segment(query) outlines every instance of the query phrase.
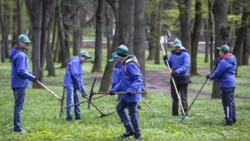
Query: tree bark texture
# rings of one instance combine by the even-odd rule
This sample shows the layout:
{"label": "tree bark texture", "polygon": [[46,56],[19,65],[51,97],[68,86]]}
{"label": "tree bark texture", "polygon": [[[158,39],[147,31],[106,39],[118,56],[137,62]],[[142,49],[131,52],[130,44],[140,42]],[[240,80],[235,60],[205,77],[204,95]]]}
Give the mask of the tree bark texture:
{"label": "tree bark texture", "polygon": [[133,48],[134,42],[133,40],[134,36],[134,14],[135,0],[119,0],[119,35],[119,40],[118,38],[119,44],[123,44],[127,46],[130,54],[134,54],[134,46]]}
{"label": "tree bark texture", "polygon": [[197,61],[198,45],[200,37],[201,30],[202,26],[202,0],[196,0],[195,3],[195,17],[193,30],[192,34],[191,51],[191,75],[196,75],[198,74],[197,69]]}
{"label": "tree bark texture", "polygon": [[[118,45],[119,31],[119,18],[118,13],[119,13],[118,11],[119,1],[117,1],[107,0],[107,1],[111,7],[112,7],[115,18],[115,33],[112,44],[112,48],[111,49],[108,53],[108,58],[110,58],[111,56],[111,55],[115,49]],[[108,59],[107,60],[105,68],[101,82],[101,84],[99,90],[100,91],[109,91],[110,89],[111,80],[112,76],[113,67],[113,63],[108,61]]]}
{"label": "tree bark texture", "polygon": [[105,1],[101,0],[98,0],[98,4],[96,16],[96,29],[95,34],[96,32],[95,41],[95,58],[93,67],[91,72],[102,72],[102,39],[103,31],[104,19]]}
{"label": "tree bark texture", "polygon": [[142,73],[144,80],[144,85],[146,85],[145,80],[145,52],[146,48],[145,41],[145,24],[144,7],[144,0],[136,0],[135,5],[135,12],[134,29],[134,51],[135,55],[137,58],[140,64],[140,69]]}
{"label": "tree bark texture", "polygon": [[[44,52],[41,44],[42,34],[42,25],[43,7],[43,0],[35,0],[37,1],[31,0],[25,0],[27,9],[30,19],[32,27],[33,36],[32,41],[32,61],[33,67],[32,69],[34,74],[38,80],[41,80],[43,76],[43,70],[41,62],[45,58],[42,58]],[[33,87],[36,88],[36,87],[40,87],[39,84],[33,83]]]}
{"label": "tree bark texture", "polygon": [[[217,59],[219,56],[218,52],[217,47],[222,45],[223,44],[227,43],[227,41],[223,40],[223,37],[221,36],[220,29],[223,25],[227,25],[227,17],[228,5],[228,1],[226,0],[215,0],[213,4],[214,24],[215,22],[215,45],[214,52],[215,60],[213,61],[217,61]],[[221,97],[220,92],[219,80],[214,80],[213,83],[212,98],[219,98]]]}
{"label": "tree bark texture", "polygon": [[[243,56],[243,52],[247,51],[248,50],[244,50],[244,40],[245,40],[247,36],[249,23],[250,17],[250,10],[248,10],[245,6],[243,9],[243,12],[241,20],[241,26],[238,31],[237,34],[236,39],[233,50],[233,53],[236,57],[237,58],[237,62],[238,66],[241,66],[244,59]],[[245,49],[247,49],[246,47]],[[250,7],[250,4],[249,5]]]}
{"label": "tree bark texture", "polygon": [[178,0],[178,6],[180,14],[180,18],[181,32],[181,38],[183,46],[190,52],[191,50],[191,0]]}

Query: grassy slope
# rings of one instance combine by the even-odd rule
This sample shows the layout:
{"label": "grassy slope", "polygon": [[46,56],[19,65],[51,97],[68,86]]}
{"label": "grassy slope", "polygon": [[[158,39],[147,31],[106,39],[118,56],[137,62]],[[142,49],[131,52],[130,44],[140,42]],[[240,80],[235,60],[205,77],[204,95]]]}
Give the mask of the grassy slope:
{"label": "grassy slope", "polygon": [[[1,87],[0,102],[0,140],[65,140],[121,140],[120,135],[125,131],[116,113],[105,118],[99,118],[100,114],[92,106],[89,111],[86,104],[81,105],[82,121],[66,122],[64,113],[63,118],[59,118],[59,111],[60,105],[57,99],[51,95],[44,89],[28,89],[26,98],[25,109],[23,115],[23,125],[29,134],[21,135],[12,132],[13,128],[12,120],[13,114],[13,96],[9,82],[10,64],[8,62],[0,64],[0,83]],[[143,138],[150,141],[155,140],[188,140],[192,141],[205,140],[250,140],[249,129],[250,109],[249,100],[237,100],[237,124],[230,127],[226,127],[222,126],[224,119],[221,101],[220,99],[212,99],[200,97],[196,100],[190,112],[190,116],[186,119],[183,124],[177,123],[182,117],[171,117],[171,99],[168,93],[157,93],[149,92],[148,96],[143,99],[156,110],[154,111],[150,110],[145,104],[141,103],[143,109],[139,111]],[[57,69],[57,78],[49,78],[45,77],[44,83],[53,91],[60,96],[62,95],[62,89],[61,85],[64,73],[64,69]],[[248,67],[240,67],[239,72],[238,85],[236,90],[239,95],[245,95],[250,90],[247,79],[250,76],[247,72]],[[105,113],[114,112],[116,103],[116,96],[107,96],[93,102]],[[204,81],[204,74],[192,78],[193,82],[189,87],[193,90],[198,90]],[[92,64],[86,62],[85,67],[86,74],[84,78],[87,89],[89,90],[92,83],[92,78],[88,77]],[[147,62],[146,68],[152,70],[156,68],[164,70],[163,65],[155,65],[151,62]],[[205,88],[204,86],[204,91],[208,93],[211,89],[212,82],[208,82]],[[206,65],[199,61],[200,66]],[[190,102],[194,99],[190,96],[189,100]],[[132,137],[127,140],[133,140]]]}

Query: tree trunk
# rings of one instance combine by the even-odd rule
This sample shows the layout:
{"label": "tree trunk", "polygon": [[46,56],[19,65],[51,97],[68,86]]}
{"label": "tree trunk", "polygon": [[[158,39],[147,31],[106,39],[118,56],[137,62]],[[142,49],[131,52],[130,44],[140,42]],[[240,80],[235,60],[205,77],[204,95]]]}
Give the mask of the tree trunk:
{"label": "tree trunk", "polygon": [[208,28],[210,29],[209,32],[209,45],[210,61],[210,71],[214,70],[213,69],[213,52],[214,34],[213,30],[214,32],[213,28],[214,30],[213,23],[214,23],[213,21],[212,14],[213,16],[212,10],[213,0],[209,0],[208,3]]}
{"label": "tree trunk", "polygon": [[107,3],[105,3],[105,19],[106,23],[105,24],[105,29],[107,30],[104,30],[105,36],[107,40],[107,55],[104,57],[108,57],[108,53],[110,52],[112,48],[112,44],[110,43],[112,43],[113,33],[114,16],[113,12],[111,8],[113,8]]}
{"label": "tree trunk", "polygon": [[210,31],[208,24],[208,18],[205,18],[203,21],[204,28],[205,32],[204,31],[205,45],[205,51],[204,62],[207,63],[208,63],[208,59],[209,47],[209,29]]}
{"label": "tree trunk", "polygon": [[192,43],[191,58],[192,62],[191,60],[191,75],[195,75],[199,74],[197,72],[197,57],[199,41],[200,35],[202,24],[202,0],[196,0],[195,3],[195,15],[194,26],[192,34]]}
{"label": "tree trunk", "polygon": [[79,55],[81,46],[82,44],[82,39],[83,29],[79,28],[81,27],[79,25],[78,29],[73,31],[73,48],[72,46],[73,50],[73,56],[75,56]]}
{"label": "tree trunk", "polygon": [[191,50],[191,25],[190,27],[191,23],[191,0],[178,0],[178,5],[180,16],[181,33],[181,38],[183,46],[190,52]]}
{"label": "tree trunk", "polygon": [[[118,8],[118,1],[107,0],[108,4],[109,3],[113,10],[115,17],[115,22],[116,20],[115,27],[116,25],[115,29],[115,33],[114,38],[112,44],[112,49],[108,53],[108,57],[109,59],[110,58],[112,53],[118,45],[119,25],[120,27],[119,23]],[[108,59],[107,60],[105,68],[101,82],[101,84],[99,90],[102,91],[108,91],[110,90],[110,86],[111,82],[113,68],[113,64],[112,62],[108,62]]]}
{"label": "tree trunk", "polygon": [[[213,4],[213,10],[215,26],[215,46],[214,50],[215,58],[218,58],[219,56],[218,52],[217,47],[227,43],[229,42],[224,40],[228,37],[225,37],[221,36],[220,30],[223,26],[227,25],[227,17],[228,5],[228,1],[226,0],[215,0]],[[213,83],[212,98],[219,98],[221,97],[220,92],[219,80],[214,80]],[[216,61],[215,59],[214,61]]]}
{"label": "tree trunk", "polygon": [[246,67],[249,63],[250,48],[250,33],[249,29],[247,29],[246,38],[244,40],[243,48],[244,52],[243,50],[243,54],[242,57],[243,55],[242,60],[242,65],[246,65]]}
{"label": "tree trunk", "polygon": [[55,71],[54,62],[52,58],[53,58],[50,41],[51,27],[52,22],[52,18],[55,12],[54,10],[55,8],[56,1],[52,0],[44,0],[43,3],[43,12],[42,29],[42,46],[41,44],[42,48],[41,59],[42,68],[44,68],[45,62],[44,64],[45,57],[46,59],[47,68],[48,72],[48,76],[55,76]]}
{"label": "tree trunk", "polygon": [[103,22],[104,18],[104,14],[105,10],[104,12],[105,1],[101,0],[98,0],[98,4],[96,16],[96,29],[95,46],[95,58],[93,67],[91,72],[102,72],[102,41],[103,27],[104,23]]}
{"label": "tree trunk", "polygon": [[135,55],[137,58],[140,64],[140,69],[142,73],[144,80],[144,85],[146,85],[145,80],[145,51],[146,47],[145,42],[145,28],[144,5],[144,0],[136,0],[135,5],[135,11],[134,30],[134,49]]}
{"label": "tree trunk", "polygon": [[[243,8],[243,12],[241,20],[241,26],[238,31],[237,34],[236,39],[233,50],[233,54],[236,56],[237,60],[237,65],[240,66],[242,65],[243,59],[243,49],[244,41],[246,37],[248,30],[249,23],[250,17],[250,12],[248,12],[249,10],[245,8]],[[247,51],[246,49],[245,51]]]}
{"label": "tree trunk", "polygon": [[134,40],[134,14],[135,0],[119,0],[119,30],[119,37],[118,41],[119,45],[122,44],[126,45],[128,47],[129,51],[130,54],[134,54],[134,46],[133,48],[134,43],[133,38]]}
{"label": "tree trunk", "polygon": [[12,22],[11,27],[12,31],[11,29],[12,40],[11,47],[12,47],[18,42],[16,41],[19,35],[23,32],[22,29],[22,17],[21,15],[22,11],[21,9],[23,8],[17,8],[19,7],[23,7],[20,4],[22,3],[21,0],[19,0],[15,2],[17,3],[12,5],[13,11],[13,13],[16,13],[14,14],[12,14],[11,17]]}
{"label": "tree trunk", "polygon": [[17,17],[17,22],[19,27],[18,28],[18,35],[19,35],[24,32],[22,30],[23,27],[22,16],[23,18],[22,13],[22,5],[23,1],[21,0],[16,0],[17,8],[17,13],[16,17],[17,15],[16,19]]}
{"label": "tree trunk", "polygon": [[[26,0],[26,5],[27,9],[30,19],[32,27],[33,34],[32,43],[32,48],[33,46],[32,53],[33,72],[33,73],[39,81],[40,80],[41,80],[43,76],[43,66],[41,63],[44,51],[43,50],[41,41],[42,37],[42,24],[43,6],[43,0],[39,0],[35,1],[31,0]],[[38,85],[40,84],[33,83],[33,88],[42,87]]]}
{"label": "tree trunk", "polygon": [[156,37],[157,33],[157,25],[159,25],[154,22],[159,20],[157,20],[158,18],[158,12],[157,12],[159,9],[159,3],[156,3],[156,7],[155,5],[156,9],[153,11],[152,12],[150,18],[151,24],[149,24],[150,28],[150,32],[148,36],[148,50],[149,54],[148,55],[147,60],[154,60],[155,56],[156,41],[157,41]]}
{"label": "tree trunk", "polygon": [[0,20],[2,36],[2,40],[1,45],[2,45],[1,50],[1,62],[5,62],[5,58],[8,57],[9,57],[8,52],[9,51],[8,48],[8,38],[9,32],[10,18],[9,11],[11,11],[10,4],[9,6],[9,1],[1,1],[0,4]]}
{"label": "tree trunk", "polygon": [[58,8],[58,27],[60,42],[60,48],[61,46],[59,53],[59,55],[60,59],[59,59],[61,63],[61,68],[65,68],[70,57],[69,56],[69,49],[67,45],[68,45],[66,39],[65,26],[63,24],[61,9],[61,0],[58,0],[57,6]]}
{"label": "tree trunk", "polygon": [[155,42],[156,42],[155,46],[156,44],[155,49],[155,56],[154,60],[155,58],[154,64],[160,64],[160,47],[161,49],[160,41],[159,41],[161,36],[162,26],[161,22],[162,10],[162,4],[163,6],[162,2],[159,2],[159,6],[158,4],[159,7],[157,19],[157,23],[155,24],[157,24],[156,33],[156,37]]}
{"label": "tree trunk", "polygon": [[73,8],[71,8],[73,12],[77,14],[74,14],[73,19],[73,23],[74,25],[72,31],[73,29],[73,55],[75,56],[79,55],[80,50],[82,42],[83,29],[81,27],[81,11],[82,13],[81,9],[83,8],[83,2],[79,3],[76,3],[75,5],[75,2]]}

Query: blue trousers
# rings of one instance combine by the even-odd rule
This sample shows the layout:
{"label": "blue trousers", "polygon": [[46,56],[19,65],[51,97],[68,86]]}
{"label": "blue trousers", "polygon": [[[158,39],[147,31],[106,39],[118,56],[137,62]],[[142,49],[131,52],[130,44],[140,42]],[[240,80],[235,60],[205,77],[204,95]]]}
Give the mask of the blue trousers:
{"label": "blue trousers", "polygon": [[[79,103],[79,97],[77,91],[77,89],[70,87],[65,87],[65,88],[67,95],[67,101],[66,99],[67,106],[74,104]],[[80,118],[80,104],[74,106],[75,118]],[[70,107],[66,108],[67,119],[68,118],[72,118],[72,116],[71,107]]]}
{"label": "blue trousers", "polygon": [[26,92],[26,88],[13,88],[15,102],[14,109],[14,116],[13,120],[14,126],[14,131],[17,132],[21,132],[23,130],[22,123],[22,115],[24,107],[25,98]]}
{"label": "blue trousers", "polygon": [[230,124],[236,122],[236,115],[235,106],[234,91],[235,87],[230,87],[232,88],[221,88],[221,94],[223,107],[226,121],[226,123]]}
{"label": "blue trousers", "polygon": [[[138,103],[136,102],[126,102],[126,101],[121,99],[118,104],[116,108],[118,114],[126,129],[126,132],[133,132],[135,136],[140,136],[141,134],[141,132],[139,123],[138,110]],[[129,118],[125,110],[127,107],[129,116]]]}

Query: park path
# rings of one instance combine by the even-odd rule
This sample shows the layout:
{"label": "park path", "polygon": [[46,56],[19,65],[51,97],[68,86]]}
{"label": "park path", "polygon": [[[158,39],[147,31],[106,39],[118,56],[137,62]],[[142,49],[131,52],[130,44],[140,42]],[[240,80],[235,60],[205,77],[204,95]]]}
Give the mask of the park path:
{"label": "park path", "polygon": [[[152,92],[158,92],[169,93],[170,95],[170,82],[169,84],[170,75],[168,71],[147,71],[145,75],[146,85],[146,90]],[[210,98],[211,96],[211,94],[203,93],[201,90],[201,94],[200,92],[199,97],[205,97]],[[199,73],[209,72],[209,70],[205,68],[199,68],[198,70],[198,74]],[[197,94],[198,93],[191,90],[188,90],[188,95],[191,96],[196,96]],[[250,100],[250,97],[235,96],[236,99],[249,100]]]}

